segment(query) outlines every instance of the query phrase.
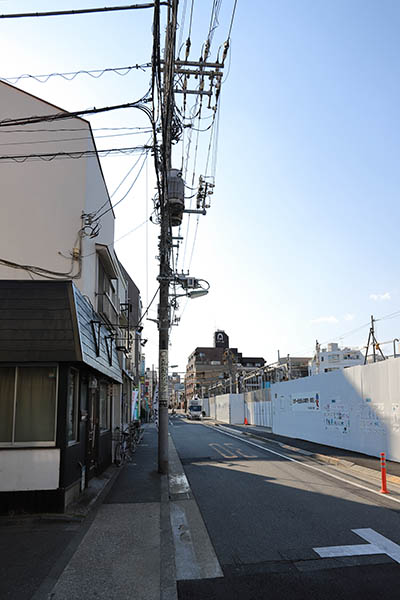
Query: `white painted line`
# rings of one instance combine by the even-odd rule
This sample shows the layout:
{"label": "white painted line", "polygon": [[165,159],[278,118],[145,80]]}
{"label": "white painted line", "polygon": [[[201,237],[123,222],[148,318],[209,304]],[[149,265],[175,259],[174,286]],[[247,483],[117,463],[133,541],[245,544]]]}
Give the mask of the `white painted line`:
{"label": "white painted line", "polygon": [[201,579],[200,568],[195,553],[190,531],[184,510],[176,503],[171,503],[170,508],[170,519],[172,528],[175,550],[176,576],[177,580],[192,579]]}
{"label": "white painted line", "polygon": [[[278,456],[287,460],[298,464],[303,467],[322,473],[322,474],[350,485],[377,495],[382,499],[382,494],[378,491],[356,483],[314,466],[300,461],[281,453],[277,452],[266,447],[251,441],[246,438],[237,436],[222,430],[218,428],[218,432],[248,444],[256,447],[262,450]],[[396,498],[391,495],[385,495],[385,499],[400,504],[400,499]],[[203,425],[210,428],[215,431],[215,427],[205,424]]]}
{"label": "white painted line", "polygon": [[170,492],[173,494],[181,494],[190,492],[190,486],[186,476],[182,471],[182,473],[169,475],[169,480]]}
{"label": "white painted line", "polygon": [[376,546],[372,544],[363,544],[361,545],[335,546],[327,547],[313,548],[314,551],[319,554],[322,558],[333,557],[353,556],[360,555],[384,554],[385,552],[380,549]]}
{"label": "white painted line", "polygon": [[398,563],[400,563],[400,546],[382,535],[374,531],[373,529],[366,528],[364,529],[353,529],[352,531],[367,541],[379,548],[381,553],[385,553]]}

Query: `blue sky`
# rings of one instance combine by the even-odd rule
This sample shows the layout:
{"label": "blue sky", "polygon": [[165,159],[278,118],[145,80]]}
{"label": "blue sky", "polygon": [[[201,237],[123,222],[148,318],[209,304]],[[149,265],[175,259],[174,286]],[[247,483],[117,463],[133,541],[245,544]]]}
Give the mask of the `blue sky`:
{"label": "blue sky", "polygon": [[[196,234],[190,274],[210,281],[209,296],[180,304],[183,313],[180,326],[173,328],[170,362],[184,369],[188,355],[197,346],[211,345],[214,328],[226,329],[232,345],[248,356],[264,356],[271,363],[278,354],[311,355],[316,338],[323,342],[336,341],[342,334],[368,323],[371,314],[379,317],[400,311],[400,291],[398,283],[399,224],[399,44],[400,6],[397,1],[283,0],[238,2],[221,100],[215,193],[207,216],[198,219],[192,217],[178,267],[187,269]],[[43,73],[112,67],[149,62],[151,50],[151,10],[103,15],[0,22],[0,49],[4,58],[1,77],[30,73]],[[45,85],[25,80],[17,85],[69,110],[131,101],[146,91],[150,74],[136,72],[123,77],[108,75],[96,81],[83,76],[67,83],[56,77]],[[141,290],[145,305],[156,289],[156,227],[143,227],[117,244],[115,248]],[[116,210],[116,238],[144,221],[151,207],[154,182],[151,161],[132,192]],[[197,59],[208,30],[212,1],[195,0],[192,30],[193,59]],[[45,2],[5,1],[0,2],[0,12],[73,8],[104,5],[95,1]],[[136,158],[104,158],[103,166],[111,193]],[[146,125],[137,111],[92,118],[93,127]],[[223,0],[213,42],[212,57],[227,37],[234,0]],[[378,337],[384,341],[400,336],[400,316],[377,323]],[[147,362],[157,364],[157,332],[154,323],[147,322],[145,332]],[[368,326],[342,339],[343,344],[360,347],[367,342]],[[191,1],[181,1],[180,23],[186,4],[186,21],[178,38],[185,42]],[[204,134],[199,155],[199,173],[204,166],[208,137]],[[99,148],[115,142],[98,138]],[[117,142],[130,146],[133,136]],[[181,152],[177,146],[174,159],[179,163]]]}

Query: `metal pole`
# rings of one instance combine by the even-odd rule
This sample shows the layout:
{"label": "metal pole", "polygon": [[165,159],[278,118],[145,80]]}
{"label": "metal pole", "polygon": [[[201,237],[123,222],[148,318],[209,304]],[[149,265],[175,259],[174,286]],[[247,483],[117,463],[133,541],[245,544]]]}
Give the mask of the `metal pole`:
{"label": "metal pole", "polygon": [[372,338],[373,356],[373,361],[375,364],[376,360],[376,349],[375,342],[374,323],[374,319],[372,315],[371,316],[371,332]]}
{"label": "metal pole", "polygon": [[168,19],[166,31],[165,48],[164,89],[162,112],[162,196],[160,200],[160,241],[159,246],[160,262],[159,281],[160,285],[159,306],[159,417],[158,444],[158,471],[162,474],[168,474],[168,354],[170,321],[169,306],[169,288],[171,272],[170,263],[171,239],[167,179],[171,166],[171,127],[174,104],[173,89],[175,50],[177,21],[178,0],[173,0],[168,8]]}

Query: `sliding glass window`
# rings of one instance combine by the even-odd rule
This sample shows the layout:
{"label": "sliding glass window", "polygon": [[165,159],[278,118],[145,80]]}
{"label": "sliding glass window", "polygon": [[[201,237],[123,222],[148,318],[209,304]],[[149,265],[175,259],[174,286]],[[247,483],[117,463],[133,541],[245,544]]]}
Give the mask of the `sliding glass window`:
{"label": "sliding glass window", "polygon": [[0,367],[0,445],[54,445],[56,432],[57,366],[18,366],[16,367]]}

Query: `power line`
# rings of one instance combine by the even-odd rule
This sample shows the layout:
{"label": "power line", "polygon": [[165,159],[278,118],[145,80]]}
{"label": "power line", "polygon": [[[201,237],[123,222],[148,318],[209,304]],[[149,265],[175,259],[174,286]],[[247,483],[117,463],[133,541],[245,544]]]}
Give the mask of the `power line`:
{"label": "power line", "polygon": [[38,154],[40,153],[25,155],[8,155],[0,156],[0,162],[12,162],[23,163],[28,161],[41,160],[49,162],[55,159],[65,159],[63,158],[79,159],[85,157],[101,155],[102,156],[107,156],[121,154],[131,154],[137,151],[149,150],[153,146],[139,146],[135,147],[118,148],[99,150],[90,150],[70,152],[59,152]]}
{"label": "power line", "polygon": [[96,108],[71,112],[64,112],[47,115],[23,117],[14,119],[5,119],[0,122],[0,127],[6,127],[10,126],[31,124],[43,122],[48,122],[73,118],[89,114],[95,114],[130,108],[137,108],[147,113],[151,111],[142,103],[148,102],[148,93],[142,98],[135,102],[109,106],[108,107]]}
{"label": "power line", "polygon": [[[59,138],[52,139],[42,140],[34,140],[19,142],[1,142],[0,146],[16,146],[38,144],[45,144],[63,142],[77,141],[88,140],[88,136],[83,137]],[[134,135],[142,134],[144,132],[128,132],[126,133],[113,134],[96,136],[96,140],[101,139],[105,139],[117,137],[124,137]],[[89,134],[89,129],[82,129],[85,131]],[[149,130],[146,131],[149,132]]]}
{"label": "power line", "polygon": [[[135,227],[124,234],[120,237],[115,240],[110,244],[107,245],[108,248],[112,247],[118,242],[134,232],[140,228],[148,222],[147,218],[145,221]],[[81,258],[85,258],[93,255],[97,253],[97,250],[94,251],[88,254],[81,256]]]}
{"label": "power line", "polygon": [[228,35],[228,40],[230,40],[233,24],[235,16],[237,4],[237,0],[235,0],[233,9],[232,14],[229,30]]}
{"label": "power line", "polygon": [[97,70],[82,70],[71,72],[56,72],[49,74],[34,75],[28,74],[24,74],[17,76],[7,77],[0,77],[0,80],[15,84],[16,83],[23,79],[32,79],[40,83],[47,83],[50,78],[55,77],[60,77],[68,81],[72,81],[78,76],[84,74],[96,79],[100,78],[104,74],[112,72],[120,76],[125,76],[133,70],[140,70],[145,71],[145,69],[151,67],[151,63],[145,63],[141,65],[138,64],[131,66],[101,69]]}
{"label": "power line", "polygon": [[141,173],[146,162],[147,158],[147,152],[137,175],[129,188],[122,198],[119,200],[113,205],[106,210],[97,217],[96,216],[96,220],[100,219],[111,210],[112,210],[124,200],[127,196],[135,184]]}
{"label": "power line", "polygon": [[[74,15],[83,14],[103,12],[121,11],[128,10],[154,8],[154,3],[148,3],[146,4],[130,5],[110,7],[94,8],[59,11],[53,11],[30,13],[22,13],[6,14],[0,15],[0,19],[21,18],[39,17],[60,16]],[[159,5],[169,5],[169,2],[160,2]]]}
{"label": "power line", "polygon": [[138,325],[140,325],[143,319],[148,312],[156,297],[158,292],[159,292],[160,287],[159,285],[153,297],[145,311],[141,317],[140,321],[139,321]]}
{"label": "power line", "polygon": [[[32,133],[55,132],[69,132],[88,131],[88,127],[59,127],[61,128],[56,128],[22,129],[4,129],[0,134],[19,133]],[[148,127],[102,127],[98,128],[91,128],[92,132],[101,131],[136,131],[136,133],[148,133],[152,131],[152,129]]]}
{"label": "power line", "polygon": [[138,163],[141,157],[139,155],[139,157],[135,162],[133,165],[126,174],[118,185],[112,193],[110,197],[111,198],[112,198],[123,184],[134,169]]}

